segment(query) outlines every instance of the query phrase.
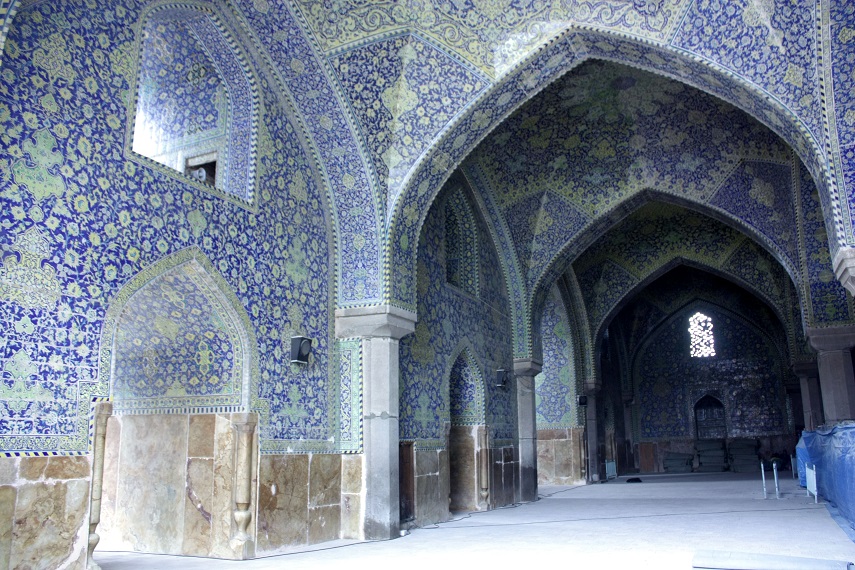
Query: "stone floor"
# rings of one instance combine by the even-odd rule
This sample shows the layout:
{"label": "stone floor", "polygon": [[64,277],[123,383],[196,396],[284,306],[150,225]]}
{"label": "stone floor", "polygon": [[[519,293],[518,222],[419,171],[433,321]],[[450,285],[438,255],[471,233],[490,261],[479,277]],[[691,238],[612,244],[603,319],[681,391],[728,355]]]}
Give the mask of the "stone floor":
{"label": "stone floor", "polygon": [[380,566],[446,569],[472,567],[506,568],[513,564],[524,569],[558,562],[572,564],[574,568],[629,568],[690,569],[696,551],[707,550],[855,561],[855,545],[831,516],[826,506],[807,498],[787,471],[781,481],[782,499],[775,499],[774,486],[768,479],[769,499],[764,499],[759,475],[729,474],[643,475],[641,484],[627,484],[625,477],[603,484],[578,487],[540,487],[541,500],[510,508],[459,516],[452,521],[429,528],[414,528],[409,535],[396,540],[372,543],[327,543],[318,550],[240,562],[125,553],[96,552],[95,558],[104,570],[133,570],[147,568],[191,570],[245,569],[250,570],[274,568],[309,569]]}

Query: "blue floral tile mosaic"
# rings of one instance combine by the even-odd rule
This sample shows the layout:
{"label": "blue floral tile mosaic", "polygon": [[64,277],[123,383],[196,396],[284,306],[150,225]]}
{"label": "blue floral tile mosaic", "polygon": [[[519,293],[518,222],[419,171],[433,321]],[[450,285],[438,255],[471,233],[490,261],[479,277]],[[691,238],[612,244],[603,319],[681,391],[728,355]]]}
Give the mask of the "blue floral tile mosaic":
{"label": "blue floral tile mosaic", "polygon": [[[507,312],[507,295],[496,253],[484,220],[476,215],[476,228],[481,258],[477,268],[481,273],[480,296],[473,296],[446,282],[445,201],[460,192],[468,202],[468,192],[459,180],[447,187],[445,198],[437,202],[428,216],[419,246],[419,320],[414,334],[403,338],[400,343],[400,435],[402,440],[415,441],[419,448],[436,448],[445,447],[445,425],[453,420],[449,395],[452,370],[462,351],[466,348],[468,373],[483,378],[492,378],[496,369],[512,370],[512,355],[511,320]],[[487,381],[484,386],[485,418],[491,445],[499,446],[511,444],[516,436],[516,396],[512,382],[502,389]],[[455,393],[473,395],[473,389],[455,389]],[[454,403],[455,409],[460,409],[461,403]]]}
{"label": "blue floral tile mosaic", "polygon": [[[28,452],[86,453],[90,398],[109,394],[111,379],[101,371],[99,351],[109,309],[128,281],[167,257],[195,247],[206,260],[211,277],[222,280],[244,315],[241,326],[257,339],[247,358],[257,363],[250,406],[261,413],[262,452],[356,449],[358,437],[341,438],[342,395],[339,381],[330,382],[332,366],[333,242],[329,206],[287,109],[281,107],[265,80],[259,80],[263,122],[257,143],[257,210],[253,212],[122,155],[128,121],[129,92],[137,67],[133,30],[140,13],[138,4],[91,8],[80,6],[61,10],[44,2],[19,12],[8,38],[0,76],[0,115],[2,147],[0,178],[2,265],[0,269],[1,367],[4,371],[4,388],[16,394],[0,401],[0,448]],[[287,346],[292,333],[314,338],[313,360],[302,369],[288,364]],[[56,22],[62,22],[65,50],[46,51],[46,37],[58,42]],[[352,404],[344,419],[352,423],[360,409]],[[77,71],[83,69],[99,70],[87,78]]]}
{"label": "blue floral tile mosaic", "polygon": [[542,372],[535,377],[536,419],[538,429],[558,429],[579,427],[581,419],[575,396],[580,392],[573,355],[572,331],[567,316],[567,310],[556,289],[553,289],[544,305],[541,321],[542,354],[543,364]]}
{"label": "blue floral tile mosaic", "polygon": [[391,209],[406,173],[436,135],[467,103],[481,94],[488,85],[487,78],[415,35],[404,35],[374,42],[330,57],[331,64],[361,126],[362,134],[370,151],[380,184],[385,190],[384,207]]}
{"label": "blue floral tile mosaic", "polygon": [[816,19],[818,15],[816,2],[779,3],[769,2],[702,0],[692,4],[671,44],[714,62],[738,74],[773,95],[802,120],[818,141],[823,139],[820,90],[817,68],[818,44]]}

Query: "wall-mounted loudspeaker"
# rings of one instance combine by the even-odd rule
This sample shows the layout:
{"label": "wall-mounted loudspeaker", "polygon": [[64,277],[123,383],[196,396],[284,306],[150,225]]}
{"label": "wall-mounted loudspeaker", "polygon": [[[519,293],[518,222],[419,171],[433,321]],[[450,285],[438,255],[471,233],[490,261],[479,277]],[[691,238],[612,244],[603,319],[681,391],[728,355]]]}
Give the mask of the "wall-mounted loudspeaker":
{"label": "wall-mounted loudspeaker", "polygon": [[507,370],[503,369],[497,369],[496,372],[495,382],[495,386],[501,388],[505,386],[508,380],[509,374]]}
{"label": "wall-mounted loudspeaker", "polygon": [[305,337],[291,337],[291,362],[295,364],[307,364],[309,356],[311,352],[312,344],[312,340]]}
{"label": "wall-mounted loudspeaker", "polygon": [[577,404],[580,406],[587,406],[588,401],[587,400],[587,395],[578,395],[577,398]]}

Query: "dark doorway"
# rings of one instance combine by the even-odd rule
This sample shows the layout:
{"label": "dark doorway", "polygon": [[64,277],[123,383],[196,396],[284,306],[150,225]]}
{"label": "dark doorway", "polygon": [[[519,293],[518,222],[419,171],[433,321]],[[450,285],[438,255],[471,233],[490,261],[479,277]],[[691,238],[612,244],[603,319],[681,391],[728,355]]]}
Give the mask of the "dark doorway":
{"label": "dark doorway", "polygon": [[414,458],[414,442],[401,442],[399,449],[399,486],[400,522],[412,521],[415,517],[415,481]]}
{"label": "dark doorway", "polygon": [[727,436],[727,431],[725,419],[724,406],[718,399],[710,395],[706,395],[697,402],[694,407],[697,435],[697,440],[724,440]]}

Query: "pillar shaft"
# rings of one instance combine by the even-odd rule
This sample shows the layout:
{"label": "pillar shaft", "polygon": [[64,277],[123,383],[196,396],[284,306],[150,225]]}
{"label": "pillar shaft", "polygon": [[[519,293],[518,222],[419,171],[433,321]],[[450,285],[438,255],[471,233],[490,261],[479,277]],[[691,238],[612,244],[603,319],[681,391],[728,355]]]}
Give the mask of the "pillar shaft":
{"label": "pillar shaft", "polygon": [[850,349],[821,351],[818,356],[818,362],[823,405],[826,423],[835,424],[848,419],[855,419],[855,377]]}
{"label": "pillar shaft", "polygon": [[535,377],[542,369],[542,363],[529,359],[517,359],[514,363],[514,371],[516,383],[518,422],[518,432],[520,467],[520,500],[529,502],[537,500],[537,438],[535,396]]}
{"label": "pillar shaft", "polygon": [[97,527],[100,522],[101,504],[103,485],[103,473],[107,422],[112,413],[112,403],[106,402],[100,402],[95,405],[94,420],[92,475],[90,501],[89,536],[88,541],[87,566],[88,570],[99,570],[100,566],[93,559],[94,550],[100,540],[99,536],[96,532]]}
{"label": "pillar shaft", "polygon": [[819,380],[821,391],[825,423],[831,425],[855,418],[855,371],[853,365],[851,349],[855,344],[855,327],[848,326],[818,329],[808,329],[809,342],[818,353]]}
{"label": "pillar shaft", "polygon": [[382,540],[398,537],[400,532],[399,477],[399,339],[415,330],[416,314],[390,305],[336,310],[336,337],[341,338],[362,338],[363,362],[363,485],[364,507],[362,526],[363,539]]}
{"label": "pillar shaft", "polygon": [[590,482],[599,482],[600,478],[600,468],[599,445],[597,414],[597,394],[592,392],[587,394],[587,406],[585,410],[586,416],[586,434],[588,461],[588,477]]}
{"label": "pillar shaft", "polygon": [[233,498],[234,496],[233,517],[235,526],[230,545],[239,559],[255,558],[255,543],[250,524],[252,520],[252,493],[254,446],[254,438],[257,425],[257,415],[252,413],[234,413],[231,418],[232,425],[235,434],[234,477]]}
{"label": "pillar shaft", "polygon": [[824,424],[824,417],[822,409],[822,403],[819,382],[819,371],[815,362],[798,363],[793,366],[793,372],[799,377],[805,429],[809,430],[813,430],[818,426]]}

